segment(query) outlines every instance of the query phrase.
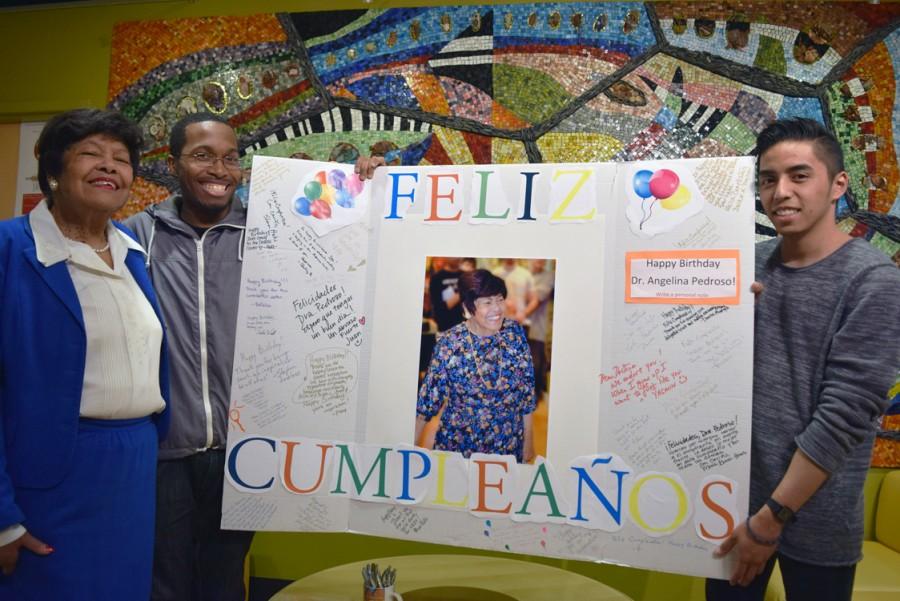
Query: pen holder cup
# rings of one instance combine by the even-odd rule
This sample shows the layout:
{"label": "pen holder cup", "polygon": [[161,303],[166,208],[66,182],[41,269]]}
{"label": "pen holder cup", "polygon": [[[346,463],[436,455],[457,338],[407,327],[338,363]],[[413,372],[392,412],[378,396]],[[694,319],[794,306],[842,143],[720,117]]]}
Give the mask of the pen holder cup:
{"label": "pen holder cup", "polygon": [[364,601],[403,601],[402,596],[398,593],[394,592],[393,586],[391,586],[380,588],[370,589],[364,586],[364,595],[363,597]]}

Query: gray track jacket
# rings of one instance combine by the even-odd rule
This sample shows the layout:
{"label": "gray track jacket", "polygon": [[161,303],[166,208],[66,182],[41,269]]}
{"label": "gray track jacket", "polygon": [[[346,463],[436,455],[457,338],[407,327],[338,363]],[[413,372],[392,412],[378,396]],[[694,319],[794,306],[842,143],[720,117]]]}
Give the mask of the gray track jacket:
{"label": "gray track jacket", "polygon": [[147,265],[161,306],[169,343],[171,383],[171,425],[167,439],[161,445],[159,455],[160,460],[180,458],[211,448],[224,448],[226,438],[246,214],[246,210],[236,200],[225,220],[209,229],[201,237],[179,217],[180,196],[176,194],[165,201],[127,219],[125,224],[134,231],[147,252]]}

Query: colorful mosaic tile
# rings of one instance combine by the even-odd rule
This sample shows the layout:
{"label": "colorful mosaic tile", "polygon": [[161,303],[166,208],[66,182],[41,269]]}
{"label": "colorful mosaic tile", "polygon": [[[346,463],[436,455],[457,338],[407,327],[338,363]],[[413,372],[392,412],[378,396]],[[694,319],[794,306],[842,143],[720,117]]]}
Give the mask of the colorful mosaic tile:
{"label": "colorful mosaic tile", "polygon": [[841,80],[828,89],[829,110],[833,128],[844,149],[851,190],[858,209],[882,213],[896,212],[899,174],[897,164],[894,106],[896,102],[893,61],[887,44],[878,44],[851,68]]}
{"label": "colorful mosaic tile", "polygon": [[[880,437],[876,439],[873,450],[871,467],[890,468],[895,468],[900,466],[900,441]],[[882,421],[882,430],[896,432],[900,431],[900,415],[885,416]]]}
{"label": "colorful mosaic tile", "polygon": [[615,158],[621,160],[634,160],[642,158],[673,158],[693,156],[711,156],[701,149],[715,150],[724,155],[747,154],[755,145],[755,134],[777,116],[806,116],[822,120],[819,101],[812,98],[789,98],[740,84],[714,73],[664,55],[658,55],[602,93],[560,124],[554,131],[597,131],[621,141],[622,148]]}
{"label": "colorful mosaic tile", "polygon": [[213,48],[221,48],[270,42],[284,42],[286,38],[285,32],[275,15],[263,14],[243,17],[211,17],[161,21],[141,21],[117,23],[113,29],[111,45],[113,49],[110,66],[109,99],[113,99],[129,85],[136,83],[145,74],[168,62],[176,60],[187,55]]}
{"label": "colorful mosaic tile", "polygon": [[117,220],[121,220],[131,215],[142,211],[147,207],[162,201],[170,195],[170,190],[164,186],[151,182],[144,178],[136,178],[130,190],[129,197],[126,204],[112,217]]}
{"label": "colorful mosaic tile", "polygon": [[542,137],[537,142],[545,162],[586,162],[609,161],[622,150],[623,144],[621,140],[604,134],[580,132],[582,133],[550,133]]}
{"label": "colorful mosaic tile", "polygon": [[[900,440],[895,438],[879,437],[875,441],[872,458],[872,467],[878,467],[895,468],[900,466]],[[881,430],[892,433],[900,432],[900,414],[882,417]],[[895,403],[900,402],[900,377],[888,393],[888,397]],[[895,254],[895,259],[900,267],[900,259]]]}
{"label": "colorful mosaic tile", "polygon": [[[484,6],[446,7],[369,11],[340,28],[341,35],[331,33],[304,40],[315,69],[330,90],[352,93],[355,99],[400,108],[425,108],[426,98],[409,83],[383,77],[413,78],[420,84],[432,78],[441,83],[427,82],[425,92],[443,91],[448,110],[440,112],[500,127],[525,127],[551,117],[575,97],[590,88],[598,77],[612,72],[655,42],[646,12],[638,5],[627,3],[592,3],[549,4],[497,7]],[[493,123],[490,99],[518,118]],[[302,35],[311,25],[297,16],[298,34]],[[382,82],[399,87],[398,95],[383,89]],[[375,78],[373,86],[359,86],[359,79]],[[413,97],[423,105],[412,107]]]}
{"label": "colorful mosaic tile", "polygon": [[492,143],[491,154],[491,162],[497,164],[506,164],[527,163],[529,162],[524,144],[518,141],[502,138],[494,138]]}
{"label": "colorful mosaic tile", "polygon": [[[182,113],[197,109],[223,113],[235,127],[245,152],[330,156],[338,143],[349,153],[365,151],[374,136],[403,148],[403,161],[413,164],[527,161],[526,144],[508,137],[522,131],[540,160],[623,160],[746,154],[753,149],[756,133],[771,119],[802,115],[825,122],[819,95],[827,99],[829,122],[847,150],[852,191],[839,203],[841,217],[854,221],[850,231],[871,238],[900,239],[900,211],[894,109],[898,34],[881,29],[900,19],[900,6],[844,2],[812,3],[731,0],[720,2],[591,3],[585,2],[355,10],[289,14],[284,22],[272,15],[119,24],[114,37],[110,99],[143,126],[149,141],[142,163],[141,176],[162,184],[171,183],[165,172],[167,127]],[[885,37],[849,68],[840,61],[872,34]],[[885,215],[887,220],[853,219],[861,209]],[[761,214],[756,228],[765,236],[774,231]],[[836,84],[816,85],[826,74],[840,77]],[[679,58],[651,51],[670,47]],[[654,24],[665,38],[656,40]],[[737,82],[734,67],[743,69]]]}
{"label": "colorful mosaic tile", "polygon": [[900,8],[896,5],[874,10],[859,2],[754,2],[741,0],[725,2],[653,2],[661,29],[668,42],[677,47],[711,54],[742,65],[753,67],[803,82],[818,83],[855,47],[868,35],[900,15]]}
{"label": "colorful mosaic tile", "polygon": [[413,154],[404,158],[404,164],[416,164],[424,151],[414,150],[431,135],[418,132],[375,131],[340,131],[338,132],[317,133],[277,142],[254,153],[263,156],[272,156],[286,158],[302,158],[311,160],[328,161],[340,153],[350,151],[356,155],[383,155],[387,150],[410,149]]}

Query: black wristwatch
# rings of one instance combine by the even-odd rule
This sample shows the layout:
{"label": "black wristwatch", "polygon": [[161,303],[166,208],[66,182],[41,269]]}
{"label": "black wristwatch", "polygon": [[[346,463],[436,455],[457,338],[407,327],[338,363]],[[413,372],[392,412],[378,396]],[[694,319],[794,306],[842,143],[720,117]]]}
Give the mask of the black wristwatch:
{"label": "black wristwatch", "polygon": [[769,507],[773,514],[776,520],[783,524],[787,524],[796,520],[795,512],[790,508],[783,505],[774,499],[770,497],[764,504]]}

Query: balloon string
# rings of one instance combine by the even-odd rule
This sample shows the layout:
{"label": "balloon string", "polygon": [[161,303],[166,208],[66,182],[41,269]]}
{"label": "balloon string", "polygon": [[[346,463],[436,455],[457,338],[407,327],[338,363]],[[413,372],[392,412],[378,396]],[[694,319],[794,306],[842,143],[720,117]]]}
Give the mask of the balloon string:
{"label": "balloon string", "polygon": [[649,215],[646,214],[644,206],[644,201],[647,199],[642,199],[641,207],[642,209],[642,219],[639,225],[639,229],[641,230],[644,223],[649,220],[652,216],[652,210],[655,203],[657,199],[654,198],[649,208]]}

